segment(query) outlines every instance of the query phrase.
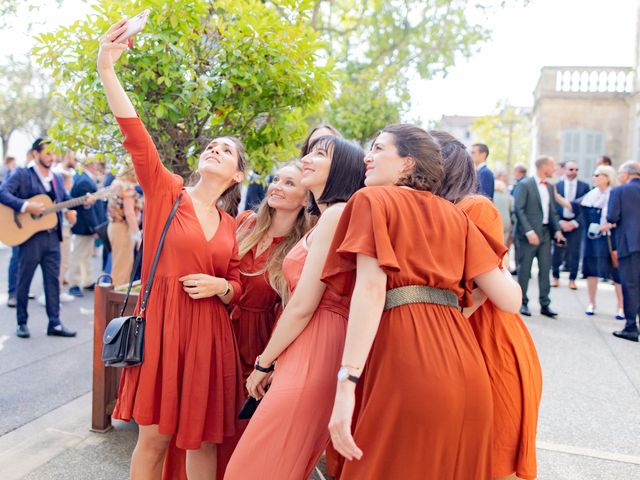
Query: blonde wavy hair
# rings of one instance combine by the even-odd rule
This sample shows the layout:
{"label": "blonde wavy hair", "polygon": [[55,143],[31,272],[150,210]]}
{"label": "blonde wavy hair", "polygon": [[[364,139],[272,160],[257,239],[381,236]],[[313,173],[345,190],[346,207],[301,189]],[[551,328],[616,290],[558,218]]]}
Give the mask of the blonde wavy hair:
{"label": "blonde wavy hair", "polygon": [[[313,224],[312,216],[307,211],[305,207],[301,206],[293,226],[283,241],[279,243],[269,255],[262,271],[253,274],[260,274],[267,273],[269,283],[281,298],[283,306],[289,301],[289,288],[283,272],[283,262],[286,255],[310,229]],[[276,211],[268,205],[268,200],[266,196],[261,203],[254,217],[255,222],[246,222],[240,225],[237,232],[239,248],[238,257],[242,258],[260,242],[266,235],[272,223]],[[282,167],[293,166],[302,172],[302,165],[298,162],[290,162]]]}

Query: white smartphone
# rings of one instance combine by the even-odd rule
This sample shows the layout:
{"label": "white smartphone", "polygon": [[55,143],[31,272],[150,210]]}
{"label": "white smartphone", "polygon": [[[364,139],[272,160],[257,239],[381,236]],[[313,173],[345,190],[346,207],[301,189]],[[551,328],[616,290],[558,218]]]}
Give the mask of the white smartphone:
{"label": "white smartphone", "polygon": [[114,43],[126,43],[128,39],[142,31],[148,19],[150,13],[150,9],[146,9],[134,17],[128,20],[125,25],[126,29],[119,37],[114,40]]}

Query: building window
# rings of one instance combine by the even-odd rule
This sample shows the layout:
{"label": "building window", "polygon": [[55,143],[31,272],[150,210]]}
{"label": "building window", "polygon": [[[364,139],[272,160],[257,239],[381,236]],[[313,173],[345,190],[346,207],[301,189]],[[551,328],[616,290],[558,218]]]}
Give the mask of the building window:
{"label": "building window", "polygon": [[580,178],[590,183],[591,177],[595,169],[597,158],[604,154],[604,137],[602,133],[596,130],[579,129],[564,131],[562,137],[562,161],[572,161],[577,163],[580,170]]}

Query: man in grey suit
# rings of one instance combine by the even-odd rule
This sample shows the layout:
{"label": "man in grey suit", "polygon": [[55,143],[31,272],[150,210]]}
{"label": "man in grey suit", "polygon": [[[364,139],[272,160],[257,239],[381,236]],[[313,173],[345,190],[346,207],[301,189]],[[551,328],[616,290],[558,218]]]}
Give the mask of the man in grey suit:
{"label": "man in grey suit", "polygon": [[555,163],[552,157],[542,156],[535,161],[536,173],[519,184],[515,197],[516,231],[516,242],[518,242],[518,282],[522,288],[523,298],[520,313],[526,316],[531,315],[528,305],[527,289],[530,278],[533,259],[537,258],[539,270],[538,276],[539,292],[539,299],[541,307],[541,314],[552,318],[558,315],[550,306],[550,272],[552,260],[551,250],[553,238],[557,242],[567,242],[562,234],[555,202],[553,186],[547,182],[553,175]]}

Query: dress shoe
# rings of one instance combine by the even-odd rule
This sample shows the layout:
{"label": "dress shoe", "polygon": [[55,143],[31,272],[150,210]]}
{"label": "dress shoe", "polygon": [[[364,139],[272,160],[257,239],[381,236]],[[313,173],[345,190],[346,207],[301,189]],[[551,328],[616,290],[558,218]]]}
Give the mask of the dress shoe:
{"label": "dress shoe", "polygon": [[625,320],[624,310],[622,309],[618,309],[618,310],[615,317],[616,320]]}
{"label": "dress shoe", "polygon": [[16,308],[17,306],[17,299],[15,295],[11,296],[10,295],[7,302],[7,306],[10,308]]}
{"label": "dress shoe", "polygon": [[527,305],[522,305],[519,310],[519,313],[522,315],[527,316],[531,316],[531,313]]}
{"label": "dress shoe", "polygon": [[612,332],[615,337],[635,342],[639,342],[639,335],[638,331],[632,331],[623,330],[619,331]]}
{"label": "dress shoe", "polygon": [[30,336],[30,332],[26,324],[19,324],[17,327],[16,331],[16,335],[20,338],[29,338]]}
{"label": "dress shoe", "polygon": [[569,289],[573,290],[577,290],[577,286],[574,280],[570,280],[568,285]]}
{"label": "dress shoe", "polygon": [[95,285],[97,284],[93,283],[92,284],[85,286],[84,289],[89,291],[93,291],[95,289]]}
{"label": "dress shoe", "polygon": [[560,283],[559,279],[555,279],[555,278],[551,280],[550,286],[553,287],[559,287]]}
{"label": "dress shoe", "polygon": [[54,327],[49,327],[47,330],[47,334],[48,336],[71,337],[75,337],[77,332],[67,329],[64,325],[60,324]]}
{"label": "dress shoe", "polygon": [[592,304],[588,304],[588,305],[585,311],[585,314],[589,316],[593,316],[595,313],[595,306]]}
{"label": "dress shoe", "polygon": [[551,318],[554,318],[559,314],[549,306],[542,306],[540,314]]}
{"label": "dress shoe", "polygon": [[79,286],[73,286],[69,288],[68,293],[70,295],[76,297],[84,297],[84,293],[82,291]]}
{"label": "dress shoe", "polygon": [[510,270],[510,274],[513,276],[517,276],[518,274],[518,270],[516,269],[512,269],[514,270]]}

